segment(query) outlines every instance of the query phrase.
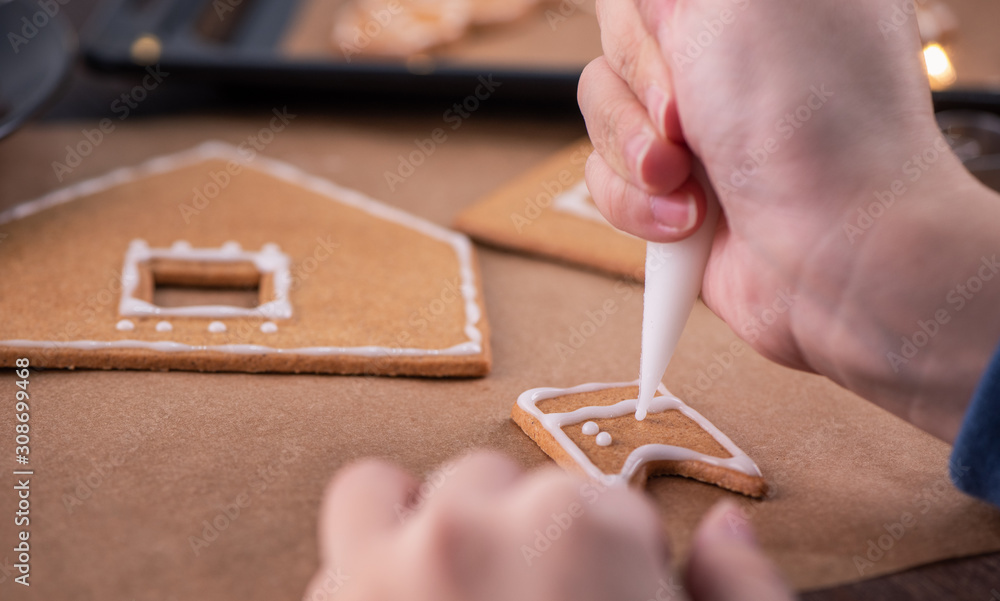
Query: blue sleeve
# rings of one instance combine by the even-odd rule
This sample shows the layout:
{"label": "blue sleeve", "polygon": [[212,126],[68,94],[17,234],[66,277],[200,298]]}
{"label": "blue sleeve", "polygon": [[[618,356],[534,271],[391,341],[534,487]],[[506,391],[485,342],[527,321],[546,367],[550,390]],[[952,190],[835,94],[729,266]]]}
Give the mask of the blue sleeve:
{"label": "blue sleeve", "polygon": [[968,494],[982,499],[996,506],[1000,506],[1000,348],[998,348],[980,380],[967,411],[953,449],[950,464],[951,479],[958,488]]}

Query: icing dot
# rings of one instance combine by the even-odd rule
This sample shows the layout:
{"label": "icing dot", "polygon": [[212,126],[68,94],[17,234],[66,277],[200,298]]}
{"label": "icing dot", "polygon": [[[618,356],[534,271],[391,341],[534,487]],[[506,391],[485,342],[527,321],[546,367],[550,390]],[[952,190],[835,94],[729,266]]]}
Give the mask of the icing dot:
{"label": "icing dot", "polygon": [[116,329],[120,331],[131,331],[135,329],[135,325],[131,320],[123,319],[116,323]]}
{"label": "icing dot", "polygon": [[589,421],[583,424],[582,429],[583,434],[588,435],[595,435],[599,432],[599,428],[597,424],[593,421]]}
{"label": "icing dot", "polygon": [[214,333],[218,333],[225,332],[227,329],[226,325],[220,321],[212,321],[208,327],[208,331]]}
{"label": "icing dot", "polygon": [[264,333],[275,333],[278,329],[277,325],[274,322],[268,321],[263,323],[262,323],[260,327],[260,331]]}
{"label": "icing dot", "polygon": [[596,437],[596,443],[600,446],[609,446],[612,441],[611,435],[606,432],[600,432]]}
{"label": "icing dot", "polygon": [[161,332],[168,332],[173,330],[173,327],[171,323],[167,321],[159,321],[155,327],[156,331]]}
{"label": "icing dot", "polygon": [[174,242],[171,246],[171,250],[176,251],[183,251],[192,249],[190,243],[184,240],[179,240]]}
{"label": "icing dot", "polygon": [[241,252],[242,248],[240,244],[234,241],[229,241],[222,244],[221,250],[226,253],[233,253],[233,254]]}

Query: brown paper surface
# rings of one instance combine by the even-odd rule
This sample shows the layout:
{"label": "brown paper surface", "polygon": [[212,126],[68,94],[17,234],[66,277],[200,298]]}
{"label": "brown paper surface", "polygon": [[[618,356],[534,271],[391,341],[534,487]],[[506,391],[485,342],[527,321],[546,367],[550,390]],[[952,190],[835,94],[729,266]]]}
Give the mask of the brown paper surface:
{"label": "brown paper surface", "polygon": [[[527,468],[551,462],[508,417],[518,394],[528,388],[633,379],[638,370],[642,288],[628,282],[514,254],[484,249],[480,254],[487,309],[493,333],[494,370],[485,379],[453,381],[359,377],[45,370],[31,372],[31,504],[32,586],[18,593],[23,599],[298,599],[317,565],[315,527],[320,494],[329,477],[348,460],[371,455],[387,458],[420,475],[469,448],[492,448],[506,453]],[[811,589],[870,577],[941,559],[1000,550],[1000,512],[955,492],[945,474],[950,447],[821,378],[777,367],[746,348],[723,323],[698,304],[664,381],[668,387],[720,428],[755,459],[776,493],[761,503],[690,480],[660,477],[648,487],[680,559],[685,557],[695,523],[716,500],[729,497],[744,506],[764,548],[797,589]],[[463,208],[582,135],[577,125],[499,120],[477,115],[444,142],[409,179],[390,191],[383,173],[396,169],[399,154],[413,150],[413,140],[441,125],[438,113],[425,118],[299,118],[267,146],[265,153],[445,225]],[[63,184],[214,138],[237,144],[267,124],[267,116],[251,114],[242,119],[183,119],[124,122],[72,171]],[[0,206],[35,197],[58,185],[52,168],[94,123],[29,128],[0,143]],[[0,557],[13,563],[13,477],[8,470],[0,497]],[[908,513],[913,525],[861,574],[853,562]],[[13,464],[13,435],[0,436],[0,456],[7,469]],[[0,371],[0,394],[13,398],[14,374]],[[13,433],[13,410],[0,411],[0,432]],[[192,548],[192,536],[208,544]]]}

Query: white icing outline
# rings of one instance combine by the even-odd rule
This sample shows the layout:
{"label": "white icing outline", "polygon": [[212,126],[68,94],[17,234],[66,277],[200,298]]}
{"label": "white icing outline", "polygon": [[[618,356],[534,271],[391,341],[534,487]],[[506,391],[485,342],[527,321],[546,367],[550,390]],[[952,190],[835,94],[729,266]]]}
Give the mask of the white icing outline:
{"label": "white icing outline", "polygon": [[613,227],[593,204],[587,201],[591,196],[585,180],[582,180],[572,187],[553,198],[552,205],[553,209],[608,226]]}
{"label": "white icing outline", "polygon": [[[236,243],[228,242],[218,248],[193,248],[182,240],[167,248],[151,248],[142,238],[131,241],[127,251],[122,272],[122,294],[119,306],[119,314],[123,316],[172,316],[222,318],[261,316],[270,319],[290,319],[293,312],[289,297],[291,283],[290,258],[275,244],[265,244],[259,252],[245,251]],[[135,297],[135,292],[139,284],[139,265],[154,259],[170,259],[179,261],[252,262],[259,273],[273,275],[273,300],[252,308],[218,305],[208,305],[173,307],[162,307]]]}
{"label": "white icing outline", "polygon": [[472,260],[472,244],[466,236],[375,200],[357,191],[341,187],[329,181],[309,174],[287,163],[257,155],[249,160],[232,145],[216,141],[208,141],[194,148],[170,155],[155,157],[137,166],[120,168],[99,177],[77,183],[0,212],[0,225],[35,214],[46,209],[149,176],[165,173],[213,159],[234,161],[245,168],[252,168],[378,218],[413,230],[448,244],[453,248],[458,259],[461,283],[460,289],[465,301],[466,324],[463,330],[469,340],[444,349],[428,349],[373,346],[349,347],[320,346],[285,349],[253,344],[191,345],[169,341],[116,340],[112,341],[79,340],[75,341],[1,340],[0,345],[12,347],[90,350],[129,348],[169,352],[211,351],[240,354],[317,355],[396,356],[455,356],[474,355],[482,352],[483,333],[477,325],[481,319]]}
{"label": "white icing outline", "polygon": [[728,458],[715,457],[686,448],[655,443],[643,445],[632,451],[626,459],[620,472],[616,474],[608,474],[600,470],[586,454],[563,432],[563,427],[594,419],[619,417],[635,412],[637,399],[627,399],[612,405],[583,407],[567,413],[544,413],[536,407],[539,401],[571,394],[634,386],[640,384],[638,379],[631,382],[603,383],[588,383],[569,388],[536,388],[524,392],[518,397],[517,404],[524,411],[534,417],[589,477],[606,485],[626,485],[641,466],[651,461],[672,460],[694,460],[740,472],[750,476],[762,477],[761,472],[751,458],[708,420],[671,393],[661,383],[657,389],[663,396],[654,397],[650,405],[650,413],[658,413],[669,410],[678,410],[705,430],[732,455]]}

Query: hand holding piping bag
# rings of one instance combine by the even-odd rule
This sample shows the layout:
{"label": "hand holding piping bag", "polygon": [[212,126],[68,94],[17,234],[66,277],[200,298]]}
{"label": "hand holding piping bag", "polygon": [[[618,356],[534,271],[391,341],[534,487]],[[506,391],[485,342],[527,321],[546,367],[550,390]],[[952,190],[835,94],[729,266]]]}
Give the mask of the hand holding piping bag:
{"label": "hand holding piping bag", "polygon": [[[637,420],[644,420],[650,402],[660,384],[700,290],[714,238],[720,207],[699,163],[695,163],[696,177],[701,183],[705,196],[705,217],[695,233],[680,241],[663,243],[648,241],[646,255],[639,398],[635,415]],[[689,205],[697,204],[692,200]]]}

